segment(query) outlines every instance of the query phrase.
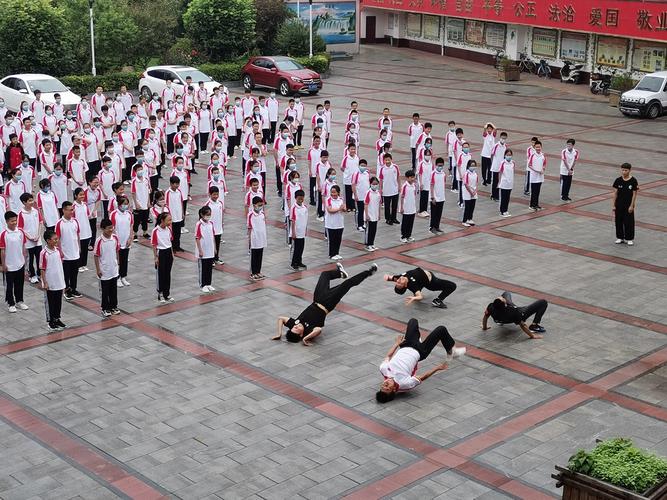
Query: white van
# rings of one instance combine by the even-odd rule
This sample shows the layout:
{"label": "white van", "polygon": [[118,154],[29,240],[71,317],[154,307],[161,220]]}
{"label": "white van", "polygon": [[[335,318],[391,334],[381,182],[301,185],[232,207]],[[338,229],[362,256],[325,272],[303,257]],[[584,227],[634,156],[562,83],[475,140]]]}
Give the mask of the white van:
{"label": "white van", "polygon": [[634,115],[654,119],[662,115],[667,109],[667,71],[662,71],[645,75],[633,89],[623,93],[620,98],[619,109],[626,116]]}

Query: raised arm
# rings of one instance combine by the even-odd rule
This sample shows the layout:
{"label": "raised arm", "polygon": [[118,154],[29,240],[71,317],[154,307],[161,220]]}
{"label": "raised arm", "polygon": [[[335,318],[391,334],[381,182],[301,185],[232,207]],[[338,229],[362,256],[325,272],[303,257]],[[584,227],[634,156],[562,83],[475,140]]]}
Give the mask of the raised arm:
{"label": "raised arm", "polygon": [[272,340],[280,340],[282,336],[283,329],[285,324],[288,320],[289,319],[288,317],[280,316],[277,320],[277,335],[273,337],[272,336]]}
{"label": "raised arm", "polygon": [[488,309],[485,309],[484,314],[482,320],[481,327],[483,331],[488,330],[489,328],[487,324],[488,323],[488,319],[490,316]]}
{"label": "raised arm", "polygon": [[415,379],[416,378],[421,382],[423,382],[429,378],[437,372],[446,370],[448,366],[446,362],[442,364],[437,366],[431,369],[420,375],[416,375]]}
{"label": "raised arm", "polygon": [[310,340],[314,339],[315,338],[320,335],[322,331],[322,327],[315,327],[311,332],[311,333],[306,336],[302,339],[302,343],[306,346],[310,346],[311,344]]}

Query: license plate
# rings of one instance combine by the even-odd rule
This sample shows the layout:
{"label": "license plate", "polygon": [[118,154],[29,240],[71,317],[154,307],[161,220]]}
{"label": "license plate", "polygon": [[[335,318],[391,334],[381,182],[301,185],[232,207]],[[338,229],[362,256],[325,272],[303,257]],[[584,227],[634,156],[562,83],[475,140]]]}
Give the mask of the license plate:
{"label": "license plate", "polygon": [[308,87],[309,91],[314,91],[318,90],[318,85],[316,84],[310,84]]}

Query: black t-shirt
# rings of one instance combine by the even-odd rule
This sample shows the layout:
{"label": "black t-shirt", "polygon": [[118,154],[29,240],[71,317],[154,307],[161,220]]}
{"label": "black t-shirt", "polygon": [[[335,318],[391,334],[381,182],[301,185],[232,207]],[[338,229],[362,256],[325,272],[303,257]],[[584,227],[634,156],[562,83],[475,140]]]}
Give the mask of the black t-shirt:
{"label": "black t-shirt", "polygon": [[616,207],[629,207],[631,204],[634,191],[638,191],[638,183],[635,177],[631,177],[625,181],[622,177],[619,177],[614,181],[613,186],[617,191],[617,195],[615,203]]}
{"label": "black t-shirt", "polygon": [[407,290],[411,291],[414,294],[429,284],[430,280],[427,274],[423,269],[419,268],[415,268],[415,269],[405,272],[399,275],[394,275],[393,277],[394,281],[399,278],[404,276],[408,278]]}
{"label": "black t-shirt", "polygon": [[506,305],[503,307],[496,308],[492,302],[487,307],[487,311],[496,322],[501,323],[509,323],[520,324],[522,320],[520,311],[517,307],[513,306]]}
{"label": "black t-shirt", "polygon": [[[289,330],[286,335],[286,339],[291,342],[299,342],[307,335],[312,332],[315,327],[320,327],[324,326],[326,315],[325,311],[320,307],[314,303],[305,308],[297,318],[289,318],[285,324],[285,325]],[[296,324],[302,324],[304,328],[303,336],[298,335],[291,330]]]}

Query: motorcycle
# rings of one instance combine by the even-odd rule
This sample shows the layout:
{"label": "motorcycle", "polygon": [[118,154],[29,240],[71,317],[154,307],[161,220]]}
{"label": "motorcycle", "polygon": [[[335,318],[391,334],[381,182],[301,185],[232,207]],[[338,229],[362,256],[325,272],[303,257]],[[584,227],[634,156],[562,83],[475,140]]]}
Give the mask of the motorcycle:
{"label": "motorcycle", "polygon": [[612,79],[616,71],[617,70],[612,70],[611,74],[603,74],[601,71],[601,66],[598,66],[598,73],[591,73],[590,86],[591,93],[596,94],[609,95],[609,90],[611,86]]}
{"label": "motorcycle", "polygon": [[579,84],[581,77],[581,72],[585,64],[576,64],[569,61],[564,61],[564,66],[560,69],[561,82]]}

